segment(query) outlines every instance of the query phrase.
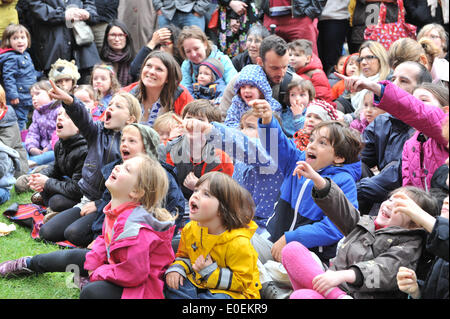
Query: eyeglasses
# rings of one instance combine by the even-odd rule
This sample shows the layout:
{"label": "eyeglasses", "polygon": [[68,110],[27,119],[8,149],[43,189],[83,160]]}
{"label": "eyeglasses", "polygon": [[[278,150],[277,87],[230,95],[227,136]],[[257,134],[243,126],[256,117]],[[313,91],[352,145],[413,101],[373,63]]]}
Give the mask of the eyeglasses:
{"label": "eyeglasses", "polygon": [[108,37],[112,39],[115,38],[117,38],[122,39],[127,37],[127,35],[125,34],[120,34],[110,33],[112,34],[108,34]]}
{"label": "eyeglasses", "polygon": [[361,63],[362,61],[366,59],[367,61],[368,62],[374,59],[378,59],[379,58],[373,55],[367,55],[369,56],[359,57],[356,61],[358,62],[356,63]]}

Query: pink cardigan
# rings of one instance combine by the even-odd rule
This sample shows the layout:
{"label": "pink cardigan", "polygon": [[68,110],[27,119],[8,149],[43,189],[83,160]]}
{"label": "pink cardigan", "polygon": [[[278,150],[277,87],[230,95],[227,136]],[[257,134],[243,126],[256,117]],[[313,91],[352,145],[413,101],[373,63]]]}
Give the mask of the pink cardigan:
{"label": "pink cardigan", "polygon": [[[168,265],[172,263],[175,258],[171,243],[175,226],[170,222],[162,222],[158,220],[141,206],[137,207],[131,203],[127,205],[122,205],[115,209],[122,210],[113,226],[111,242],[108,246],[105,240],[105,223],[103,227],[103,233],[95,241],[92,249],[86,256],[84,268],[89,271],[93,271],[90,276],[90,281],[99,281],[106,280],[119,286],[124,287],[122,299],[164,299],[163,290],[164,283],[162,277]],[[111,207],[109,203],[104,209],[107,210]]]}
{"label": "pink cardigan", "polygon": [[[431,179],[436,169],[442,165],[449,156],[449,152],[447,147],[448,142],[442,135],[442,123],[448,115],[440,108],[424,104],[424,103],[387,80],[379,83],[385,85],[384,93],[379,104],[374,104],[417,130],[417,131],[410,139],[405,142],[402,155],[402,166],[403,186],[410,185],[418,187],[423,189],[430,188]],[[417,139],[419,133],[423,133],[428,138],[422,145]],[[421,164],[421,155],[422,153],[423,159]]]}

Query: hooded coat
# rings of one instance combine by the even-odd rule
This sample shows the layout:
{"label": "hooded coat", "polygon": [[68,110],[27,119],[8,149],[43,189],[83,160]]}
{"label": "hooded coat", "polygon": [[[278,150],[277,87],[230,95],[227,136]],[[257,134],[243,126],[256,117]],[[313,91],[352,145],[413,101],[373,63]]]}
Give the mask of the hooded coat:
{"label": "hooded coat", "polygon": [[[226,231],[219,235],[213,235],[208,233],[208,228],[202,227],[194,220],[185,225],[182,231],[181,238],[175,260],[165,273],[176,271],[189,280],[192,284],[201,289],[207,289],[212,293],[224,293],[229,295],[234,299],[259,299],[261,286],[257,264],[258,255],[250,241],[257,228],[256,223],[252,221],[248,224],[248,228],[239,228]],[[210,255],[214,263],[198,273],[193,270],[192,266],[200,255],[206,256]]]}
{"label": "hooded coat", "polygon": [[[163,222],[156,219],[152,213],[147,211],[141,206],[136,207],[133,203],[125,203],[115,209],[121,211],[113,226],[110,241],[106,240],[105,227],[104,223],[102,235],[98,236],[93,245],[92,249],[86,256],[84,268],[89,271],[93,271],[90,275],[90,281],[108,281],[124,288],[121,299],[164,299],[163,290],[164,284],[162,277],[165,270],[174,258],[171,242],[174,230],[173,222]],[[105,208],[105,214],[110,214],[110,203]]]}
{"label": "hooded coat", "polygon": [[315,88],[316,94],[315,98],[318,99],[324,100],[327,102],[333,102],[331,95],[331,87],[327,76],[323,70],[323,66],[321,60],[314,54],[312,54],[310,63],[303,67],[297,70],[296,73],[306,80],[310,80]]}
{"label": "hooded coat", "polygon": [[252,108],[244,102],[239,93],[242,86],[249,85],[256,87],[263,95],[265,100],[269,102],[274,112],[281,112],[281,104],[272,97],[272,89],[267,79],[267,77],[262,67],[258,65],[246,65],[241,71],[234,86],[235,94],[233,98],[224,123],[226,126],[234,128],[239,128],[240,120],[243,114]]}

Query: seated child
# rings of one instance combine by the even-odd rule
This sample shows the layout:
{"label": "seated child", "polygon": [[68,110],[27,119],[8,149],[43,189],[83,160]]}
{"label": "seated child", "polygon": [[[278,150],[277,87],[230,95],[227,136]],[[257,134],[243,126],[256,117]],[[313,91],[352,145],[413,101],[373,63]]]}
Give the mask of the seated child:
{"label": "seated child", "polygon": [[216,59],[212,58],[209,58],[200,63],[199,69],[197,77],[197,83],[193,83],[191,93],[194,99],[205,99],[210,100],[216,105],[220,104],[220,99],[226,87],[226,83],[223,79],[223,75],[224,69],[222,63]]}
{"label": "seated child", "polygon": [[248,65],[243,68],[239,74],[235,83],[234,88],[236,94],[232,100],[225,119],[224,124],[233,128],[239,128],[240,119],[243,114],[250,110],[249,102],[256,99],[264,99],[268,101],[271,106],[273,111],[277,113],[281,111],[281,105],[277,100],[272,97],[272,89],[267,79],[267,77],[262,67],[256,64],[254,65]]}
{"label": "seated child", "polygon": [[[21,138],[21,133],[18,126],[17,119],[14,109],[6,104],[6,94],[2,86],[0,84],[0,141],[9,147],[17,151],[19,155],[20,166],[18,170],[14,172],[14,177],[17,178],[23,175],[28,173],[29,169],[28,164],[28,157],[27,152],[24,147]],[[23,188],[19,189],[16,185],[15,192],[18,193],[26,191]]]}
{"label": "seated child", "polygon": [[367,91],[364,95],[362,102],[362,105],[356,113],[359,113],[359,118],[355,119],[350,123],[350,127],[356,130],[362,134],[367,126],[379,115],[386,112],[374,105],[374,95],[372,91]]}
{"label": "seated child", "polygon": [[31,126],[29,126],[25,141],[25,147],[29,155],[29,166],[32,167],[39,165],[47,164],[53,161],[55,157],[51,142],[52,136],[56,129],[56,120],[59,110],[61,107],[59,102],[51,99],[48,92],[51,88],[51,86],[49,82],[45,80],[44,81],[40,81],[31,86],[30,90],[34,109]]}
{"label": "seated child", "polygon": [[164,283],[160,276],[175,257],[170,243],[174,229],[174,217],[160,206],[168,189],[167,173],[157,162],[143,155],[139,155],[115,167],[111,175],[105,183],[111,194],[111,202],[104,208],[105,218],[102,235],[97,237],[91,249],[66,249],[0,263],[0,277],[11,277],[17,275],[36,274],[48,272],[64,272],[69,265],[76,268],[82,277],[90,276],[88,283],[77,278],[79,283],[85,283],[81,290],[80,299],[101,299],[105,298],[120,299],[164,298],[163,291]]}
{"label": "seated child", "polygon": [[315,91],[314,87],[310,81],[302,79],[298,80],[294,79],[288,84],[287,93],[285,97],[287,107],[283,107],[280,115],[283,125],[283,129],[285,133],[289,138],[293,137],[296,132],[303,128],[305,120],[306,109],[310,102],[314,100],[315,96]]}
{"label": "seated child", "polygon": [[282,250],[282,260],[295,290],[290,298],[297,299],[307,298],[314,299],[336,299],[343,298],[347,293],[355,299],[372,298],[397,298],[401,297],[395,278],[399,267],[409,267],[415,269],[421,256],[425,233],[424,229],[416,224],[409,216],[394,208],[395,196],[402,193],[406,193],[423,209],[431,214],[435,215],[438,210],[437,201],[427,193],[415,187],[406,187],[395,190],[388,200],[383,202],[376,216],[361,216],[359,212],[347,198],[348,194],[333,181],[320,175],[305,162],[300,162],[294,172],[303,178],[307,178],[313,181],[312,197],[314,201],[323,211],[326,216],[338,227],[345,237],[338,250],[335,258],[331,259],[329,268],[325,273],[321,265],[315,262],[310,252],[301,243],[291,242]]}
{"label": "seated child", "polygon": [[[30,92],[31,85],[37,81],[37,72],[30,55],[27,50],[31,45],[31,39],[29,31],[23,25],[11,23],[3,30],[1,42],[0,57],[0,82],[5,88],[7,101],[15,110],[20,131],[25,130],[28,120],[28,114],[32,107]],[[8,25],[6,16],[1,18],[6,20],[4,26]]]}
{"label": "seated child", "polygon": [[92,71],[90,84],[94,88],[96,105],[92,110],[91,113],[94,120],[95,121],[101,118],[109,103],[112,97],[115,93],[119,92],[120,88],[120,84],[115,74],[114,69],[111,65],[103,64],[98,64],[94,66]]}
{"label": "seated child", "polygon": [[40,230],[40,237],[52,241],[65,241],[64,233],[67,227],[75,222],[80,223],[79,228],[83,229],[90,228],[95,215],[95,209],[91,202],[100,199],[105,189],[104,180],[101,170],[103,166],[120,158],[119,148],[121,136],[121,131],[125,125],[139,121],[141,116],[140,104],[135,97],[128,93],[117,93],[113,97],[108,108],[105,112],[105,121],[94,122],[91,115],[86,109],[83,103],[56,86],[51,82],[53,89],[49,91],[50,96],[61,101],[66,112],[79,129],[82,136],[86,139],[88,146],[88,152],[82,170],[82,177],[78,183],[83,195],[79,203],[72,208],[62,212],[43,225]]}
{"label": "seated child", "polygon": [[50,80],[54,82],[57,86],[69,94],[73,94],[73,90],[75,89],[77,82],[81,77],[76,66],[74,61],[69,62],[69,61],[62,59],[58,59],[52,66],[50,70],[48,75]]}
{"label": "seated child", "polygon": [[[16,181],[14,174],[19,170],[20,166],[20,159],[19,155],[16,150],[13,149],[4,144],[1,140],[0,143],[0,204],[4,203],[10,199],[10,193]],[[2,114],[2,110],[0,108],[0,118]]]}
{"label": "seated child", "polygon": [[[161,144],[166,145],[169,140],[173,137],[176,137],[182,134],[182,130],[178,130],[177,128],[181,120],[176,113],[170,111],[158,116],[153,124],[153,128],[159,134]],[[175,130],[179,132],[179,134],[176,133]],[[178,121],[175,119],[177,117]]]}
{"label": "seated child", "polygon": [[187,201],[191,196],[197,181],[201,176],[210,171],[220,171],[232,176],[233,172],[233,162],[225,152],[220,149],[215,148],[198,129],[187,128],[190,119],[196,119],[207,123],[221,120],[218,110],[212,105],[210,101],[202,99],[188,103],[183,110],[182,117],[185,130],[184,134],[168,142],[160,151],[160,160],[166,161],[170,165],[176,168],[177,176],[177,180]]}
{"label": "seated child", "polygon": [[[338,73],[348,76],[358,76],[359,74],[359,64],[357,61],[359,56],[358,52],[353,54],[347,57],[344,63],[343,71]],[[344,93],[345,89],[345,84],[343,80],[340,80],[331,87],[331,97],[334,102],[337,99]],[[351,101],[347,102],[351,104]]]}
{"label": "seated child", "polygon": [[337,120],[338,116],[333,106],[321,100],[312,100],[306,109],[305,116],[305,120],[303,128],[296,132],[293,137],[293,141],[299,150],[304,151],[309,143],[309,138],[312,132],[316,126],[320,123],[324,121]]}
{"label": "seated child", "polygon": [[56,121],[56,134],[59,139],[55,145],[55,160],[40,172],[35,174],[31,174],[28,178],[28,184],[32,190],[39,193],[33,196],[33,202],[46,206],[48,208],[44,223],[51,217],[52,212],[61,212],[72,207],[78,203],[83,195],[78,183],[81,178],[83,164],[88,150],[86,141],[79,132],[78,128],[74,124],[63,108],[59,108],[58,115]]}
{"label": "seated child", "polygon": [[312,50],[312,44],[310,40],[301,39],[288,43],[289,55],[289,64],[295,71],[299,75],[303,78],[312,82],[316,92],[316,98],[319,99],[324,100],[329,103],[334,102],[331,98],[331,88],[321,62],[317,55],[314,54]]}
{"label": "seated child", "polygon": [[331,88],[337,83],[341,80],[333,73],[336,72],[344,75],[345,69],[344,65],[348,57],[347,55],[343,55],[338,58],[338,59],[332,70],[324,70],[327,74],[329,71],[328,80]]}
{"label": "seated child", "polygon": [[209,172],[201,177],[195,184],[195,190],[189,200],[189,216],[191,220],[183,229],[175,260],[169,267],[165,273],[165,297],[169,299],[189,298],[198,299],[253,299],[260,298],[259,291],[261,287],[257,265],[257,254],[250,241],[257,227],[252,220],[254,212],[254,204],[250,194],[236,183],[232,178],[223,173],[217,172]]}

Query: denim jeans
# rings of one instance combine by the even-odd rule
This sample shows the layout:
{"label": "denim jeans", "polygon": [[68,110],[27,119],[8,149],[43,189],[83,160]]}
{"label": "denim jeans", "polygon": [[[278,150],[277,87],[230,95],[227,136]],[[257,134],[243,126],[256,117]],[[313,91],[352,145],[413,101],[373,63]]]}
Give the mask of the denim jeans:
{"label": "denim jeans", "polygon": [[164,294],[166,299],[232,299],[232,297],[227,294],[221,293],[212,293],[206,289],[200,289],[195,286],[186,278],[185,278],[182,285],[180,285],[178,290],[170,287],[166,285],[164,287]]}
{"label": "denim jeans", "polygon": [[38,155],[30,155],[28,159],[37,163],[37,165],[42,165],[47,164],[54,161],[55,157],[54,155],[54,151],[48,151]]}
{"label": "denim jeans", "polygon": [[26,125],[28,121],[28,112],[34,108],[32,106],[28,106],[18,105],[13,107],[15,108],[14,109],[18,120],[19,130],[21,131],[25,129],[26,129]]}
{"label": "denim jeans", "polygon": [[172,20],[168,20],[162,13],[162,15],[158,15],[158,22],[159,28],[161,28],[168,25],[172,23],[181,29],[185,26],[189,26],[194,25],[198,26],[203,32],[205,29],[205,17],[203,16],[199,17],[195,15],[192,13],[185,13],[180,11],[176,11],[174,16]]}
{"label": "denim jeans", "polygon": [[2,204],[9,200],[10,198],[10,191],[6,189],[2,188],[0,188],[0,204]]}

